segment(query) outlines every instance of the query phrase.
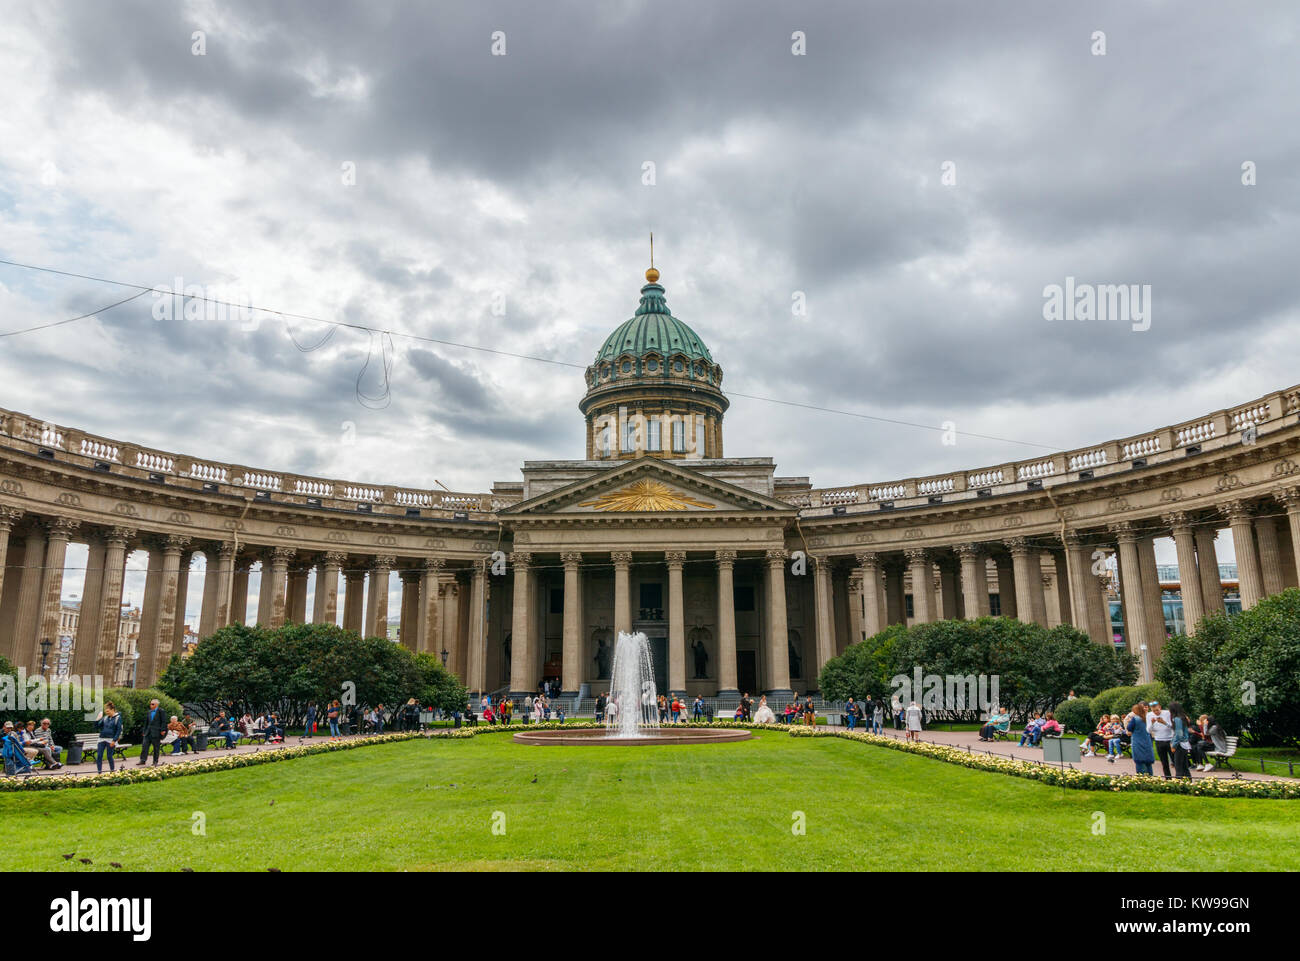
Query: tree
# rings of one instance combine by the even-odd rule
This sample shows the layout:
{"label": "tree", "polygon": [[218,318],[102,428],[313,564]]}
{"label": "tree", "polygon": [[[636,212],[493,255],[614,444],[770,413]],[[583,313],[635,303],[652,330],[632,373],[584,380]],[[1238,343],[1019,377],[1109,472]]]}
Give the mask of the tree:
{"label": "tree", "polygon": [[429,653],[417,653],[414,658],[419,681],[417,691],[414,695],[422,706],[431,707],[448,713],[454,710],[463,710],[468,702],[468,691],[458,678],[444,667],[439,658]]}
{"label": "tree", "polygon": [[850,696],[861,702],[868,695],[887,702],[891,689],[888,678],[892,675],[893,650],[896,639],[907,631],[905,625],[894,625],[858,644],[849,645],[843,654],[828,661],[824,666],[819,678],[819,688],[822,696],[833,701],[846,701]]}
{"label": "tree", "polygon": [[1204,618],[1195,636],[1179,635],[1169,640],[1155,672],[1174,698],[1182,702],[1189,712],[1213,714],[1227,731],[1248,731],[1251,744],[1295,744],[1300,742],[1300,589],[1292,588],[1264,599],[1254,607],[1233,615],[1217,613]]}

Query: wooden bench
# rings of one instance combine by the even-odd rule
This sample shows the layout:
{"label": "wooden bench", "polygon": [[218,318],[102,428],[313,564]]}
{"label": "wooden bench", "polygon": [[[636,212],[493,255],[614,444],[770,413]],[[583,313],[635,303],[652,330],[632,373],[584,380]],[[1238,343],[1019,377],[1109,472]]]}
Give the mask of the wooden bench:
{"label": "wooden bench", "polygon": [[[81,745],[83,756],[83,761],[93,760],[100,736],[96,733],[74,735],[77,743]],[[114,758],[125,761],[125,750],[133,745],[125,742],[119,741],[113,750]]]}
{"label": "wooden bench", "polygon": [[1216,768],[1222,766],[1235,771],[1231,764],[1229,759],[1236,754],[1239,738],[1234,736],[1226,737],[1226,751],[1211,750],[1206,752],[1206,756],[1214,759]]}

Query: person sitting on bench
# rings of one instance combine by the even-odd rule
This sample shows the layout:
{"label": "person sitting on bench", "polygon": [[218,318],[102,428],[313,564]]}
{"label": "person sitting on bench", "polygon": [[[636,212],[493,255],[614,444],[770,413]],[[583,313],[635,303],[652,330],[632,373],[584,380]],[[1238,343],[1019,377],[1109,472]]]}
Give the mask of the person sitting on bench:
{"label": "person sitting on bench", "polygon": [[979,740],[984,741],[994,741],[999,730],[1005,730],[1009,724],[1010,716],[1000,705],[990,714],[987,721],[979,733]]}
{"label": "person sitting on bench", "polygon": [[239,734],[233,727],[224,710],[219,712],[217,717],[213,719],[209,730],[213,735],[225,738],[227,749],[233,749],[239,738]]}
{"label": "person sitting on bench", "polygon": [[5,774],[33,774],[33,766],[27,756],[20,738],[11,721],[5,721],[3,729],[3,740],[0,746],[2,751]]}
{"label": "person sitting on bench", "polygon": [[1027,723],[1022,733],[1018,746],[1024,747],[1028,742],[1031,746],[1037,746],[1041,733],[1044,721],[1041,715],[1036,713]]}
{"label": "person sitting on bench", "polygon": [[41,722],[41,727],[37,728],[34,720],[29,720],[22,738],[25,748],[35,748],[38,755],[42,757],[44,765],[47,769],[56,770],[63,766],[59,759],[62,751],[61,747],[54,744],[50,718],[44,718]]}
{"label": "person sitting on bench", "polygon": [[194,740],[191,734],[193,724],[191,717],[187,713],[182,720],[178,720],[174,715],[168,725],[168,731],[176,736],[172,742],[172,754],[185,754],[195,749]]}

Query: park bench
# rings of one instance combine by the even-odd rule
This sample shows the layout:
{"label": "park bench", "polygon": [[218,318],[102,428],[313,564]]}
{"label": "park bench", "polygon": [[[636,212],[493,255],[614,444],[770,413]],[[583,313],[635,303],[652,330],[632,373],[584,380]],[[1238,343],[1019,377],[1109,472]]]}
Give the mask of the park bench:
{"label": "park bench", "polygon": [[1213,750],[1206,752],[1206,756],[1214,759],[1216,768],[1222,766],[1226,767],[1230,770],[1234,770],[1229,759],[1236,754],[1239,738],[1234,736],[1230,736],[1226,738],[1226,751]]}
{"label": "park bench", "polygon": [[[77,743],[81,746],[83,754],[83,760],[92,760],[96,752],[99,737],[97,733],[75,735]],[[115,758],[125,761],[125,750],[133,745],[119,741],[113,751]]]}

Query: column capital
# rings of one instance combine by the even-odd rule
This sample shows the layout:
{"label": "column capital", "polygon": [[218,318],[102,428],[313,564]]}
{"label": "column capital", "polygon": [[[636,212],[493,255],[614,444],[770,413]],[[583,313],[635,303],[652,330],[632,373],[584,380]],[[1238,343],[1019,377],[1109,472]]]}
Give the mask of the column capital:
{"label": "column capital", "polygon": [[1285,506],[1288,512],[1300,512],[1300,486],[1289,486],[1280,489],[1274,492],[1274,497]]}
{"label": "column capital", "polygon": [[445,567],[445,559],[437,557],[425,558],[423,566],[423,572],[427,574],[436,575],[440,573]]}
{"label": "column capital", "polygon": [[64,517],[56,517],[49,520],[46,524],[49,538],[56,539],[69,540],[80,524],[80,520]]}
{"label": "column capital", "polygon": [[22,517],[24,512],[18,508],[0,505],[0,531],[6,531],[10,529],[14,523]]}
{"label": "column capital", "polygon": [[581,552],[571,552],[561,552],[561,561],[566,570],[572,568],[578,568],[581,564],[582,560],[582,556]]}
{"label": "column capital", "polygon": [[174,554],[178,555],[189,546],[191,540],[190,536],[170,534],[165,536],[162,540],[162,545],[163,553],[167,555]]}
{"label": "column capital", "polygon": [[963,561],[968,560],[972,560],[977,561],[986,557],[986,552],[982,545],[972,542],[966,542],[954,546],[954,551]]}
{"label": "column capital", "polygon": [[137,530],[133,528],[116,526],[109,529],[105,536],[108,544],[123,547],[137,537]]}
{"label": "column capital", "polygon": [[923,564],[928,563],[930,559],[928,548],[907,548],[904,552],[909,564]]}
{"label": "column capital", "polygon": [[1003,543],[1014,557],[1015,556],[1028,554],[1031,549],[1027,538],[1022,536],[1018,536],[1004,539]]}
{"label": "column capital", "polygon": [[273,563],[282,564],[287,565],[289,561],[297,555],[297,549],[283,546],[276,546],[271,549],[270,554]]}
{"label": "column capital", "polygon": [[322,557],[324,565],[332,565],[341,566],[346,563],[348,556],[345,552],[333,551],[325,553]]}
{"label": "column capital", "polygon": [[715,561],[719,567],[725,566],[729,567],[733,566],[738,554],[735,550],[723,549],[719,549],[714,552]]}
{"label": "column capital", "polygon": [[512,551],[508,556],[509,562],[518,570],[526,570],[531,566],[532,554],[527,551]]}
{"label": "column capital", "polygon": [[1190,533],[1192,526],[1191,519],[1186,511],[1175,511],[1162,515],[1161,519],[1164,524],[1170,527],[1173,532],[1186,532]]}
{"label": "column capital", "polygon": [[631,563],[632,559],[632,553],[625,551],[615,551],[610,554],[613,564],[617,567],[625,567]]}
{"label": "column capital", "polygon": [[765,551],[765,558],[770,566],[782,566],[787,556],[787,551],[783,548],[772,548]]}
{"label": "column capital", "polygon": [[855,554],[855,559],[859,567],[867,568],[876,567],[879,563],[880,559],[879,554],[873,551],[864,551]]}
{"label": "column capital", "polygon": [[1138,538],[1138,533],[1131,521],[1120,521],[1109,524],[1107,529],[1117,540],[1121,544],[1135,544]]}
{"label": "column capital", "polygon": [[681,570],[683,564],[686,558],[686,552],[678,550],[665,551],[665,561],[670,570]]}
{"label": "column capital", "polygon": [[1243,500],[1234,500],[1218,505],[1218,510],[1231,523],[1249,522],[1253,516],[1250,506]]}
{"label": "column capital", "polygon": [[391,570],[396,561],[395,556],[390,554],[379,554],[374,555],[372,569],[377,570]]}

